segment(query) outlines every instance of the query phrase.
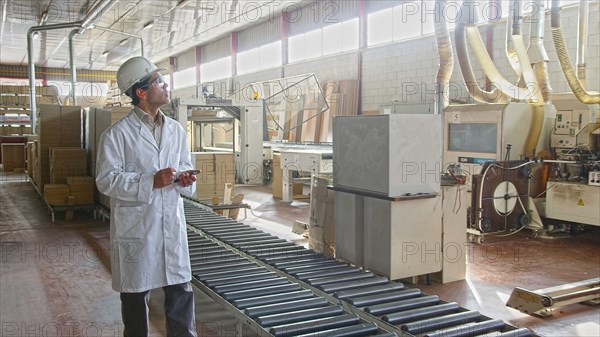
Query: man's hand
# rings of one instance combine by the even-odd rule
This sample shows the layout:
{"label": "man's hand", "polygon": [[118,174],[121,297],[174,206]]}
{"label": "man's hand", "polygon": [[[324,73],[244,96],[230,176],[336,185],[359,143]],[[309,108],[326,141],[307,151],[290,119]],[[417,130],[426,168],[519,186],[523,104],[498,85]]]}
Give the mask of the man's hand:
{"label": "man's hand", "polygon": [[176,170],[172,168],[164,168],[166,169],[162,169],[155,173],[154,178],[154,183],[153,187],[156,188],[162,188],[166,186],[168,186],[172,184],[174,180],[176,172]]}
{"label": "man's hand", "polygon": [[192,185],[196,180],[196,179],[195,175],[200,173],[200,171],[198,170],[192,170],[188,171],[183,171],[175,181],[176,182],[178,182],[180,186],[185,187]]}

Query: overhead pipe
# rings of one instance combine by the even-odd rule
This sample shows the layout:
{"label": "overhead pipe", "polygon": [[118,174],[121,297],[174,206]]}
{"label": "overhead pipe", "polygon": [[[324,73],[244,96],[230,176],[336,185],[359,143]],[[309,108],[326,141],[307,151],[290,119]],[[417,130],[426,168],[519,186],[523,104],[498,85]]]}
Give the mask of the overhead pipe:
{"label": "overhead pipe", "polygon": [[73,39],[75,35],[79,33],[79,29],[73,29],[69,34],[69,58],[71,74],[71,99],[72,105],[76,105],[76,95],[75,88],[77,80],[76,69],[74,58],[74,46]]}
{"label": "overhead pipe", "polygon": [[435,25],[435,34],[438,47],[439,61],[439,67],[436,78],[435,114],[442,114],[444,109],[449,105],[449,82],[453,69],[454,63],[454,59],[450,37],[447,27],[446,20],[441,20],[444,5],[446,4],[446,0],[436,0],[435,7],[436,16]]}
{"label": "overhead pipe", "polygon": [[[76,28],[81,32],[97,21],[100,17],[116,4],[120,0],[102,0],[80,21],[47,25],[42,25],[34,26],[29,28],[27,34],[28,71],[30,90],[29,89],[30,99],[30,111],[31,129],[35,134],[37,112],[36,103],[35,80],[35,64],[33,58],[33,36],[36,32],[50,30],[70,28]],[[73,64],[72,58],[70,61]],[[73,56],[70,52],[71,58]]]}
{"label": "overhead pipe", "polygon": [[90,11],[88,13],[81,22],[82,27],[82,31],[79,33],[83,33],[83,31],[93,25],[97,21],[116,4],[120,0],[103,0]]}
{"label": "overhead pipe", "polygon": [[600,93],[596,93],[592,94],[585,89],[574,71],[565,45],[560,22],[560,5],[559,0],[552,0],[551,15],[551,28],[554,44],[563,73],[571,89],[579,101],[585,104],[600,104]]}
{"label": "overhead pipe", "polygon": [[141,50],[141,56],[144,57],[144,43],[143,38],[139,35],[132,34],[108,28],[96,26],[93,26],[94,29],[96,29],[116,34],[118,34],[126,36],[135,38],[140,40]]}
{"label": "overhead pipe", "polygon": [[586,68],[585,61],[585,49],[587,42],[589,11],[590,6],[588,0],[580,0],[579,6],[578,27],[578,32],[577,39],[578,43],[577,48],[577,53],[576,57],[577,61],[577,75],[583,88],[587,87],[586,86],[586,76],[585,72]]}
{"label": "overhead pipe", "polygon": [[30,88],[29,92],[30,96],[30,116],[32,133],[35,133],[36,127],[37,112],[36,101],[35,76],[35,64],[33,58],[33,36],[36,32],[49,30],[71,28],[81,28],[82,26],[80,22],[71,22],[69,23],[63,23],[50,25],[34,26],[28,29],[27,36],[28,67],[29,84]]}
{"label": "overhead pipe", "polygon": [[552,90],[550,86],[548,68],[549,58],[544,45],[545,25],[545,0],[535,0],[534,3],[535,7],[531,18],[530,35],[530,44],[527,52],[531,62],[535,70],[535,74],[544,102],[548,102],[550,94]]}

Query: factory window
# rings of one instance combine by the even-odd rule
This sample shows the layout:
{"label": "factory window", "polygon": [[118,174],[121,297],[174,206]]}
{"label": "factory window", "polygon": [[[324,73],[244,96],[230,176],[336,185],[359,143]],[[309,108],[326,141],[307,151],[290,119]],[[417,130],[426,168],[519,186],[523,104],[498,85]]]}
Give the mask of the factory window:
{"label": "factory window", "polygon": [[486,11],[489,11],[489,6],[480,2],[470,2],[466,9],[461,8],[461,1],[448,1],[442,5],[441,14],[441,18],[437,18],[436,7],[438,3],[431,1],[406,1],[399,5],[370,13],[367,15],[367,45],[370,46],[378,45],[395,41],[400,41],[427,35],[434,33],[434,25],[436,20],[442,20],[446,22],[450,28],[463,16],[476,14],[479,22],[489,17]]}
{"label": "factory window", "polygon": [[[537,10],[536,4],[531,1],[524,1],[521,6],[522,10],[522,15],[532,14],[532,11]],[[501,5],[501,17],[507,17],[510,12],[510,1],[505,1],[500,1]],[[560,7],[578,4],[580,0],[559,0]],[[545,10],[549,10],[552,5],[552,0],[546,0],[545,3]]]}
{"label": "factory window", "polygon": [[323,55],[328,55],[358,49],[358,27],[359,21],[357,17],[343,22],[327,26],[322,29],[323,35]]}
{"label": "factory window", "polygon": [[354,18],[349,20],[330,25],[325,27],[289,37],[288,44],[289,56],[289,62],[293,62],[316,58],[325,55],[329,55],[358,49],[358,19]]}
{"label": "factory window", "polygon": [[393,38],[393,23],[392,19],[393,15],[393,9],[390,8],[368,14],[367,19],[367,42],[369,46],[381,44],[391,42]]}
{"label": "factory window", "polygon": [[237,74],[244,74],[269,68],[275,67],[281,65],[281,41],[267,44],[262,46],[238,53],[237,58]]}
{"label": "factory window", "polygon": [[232,73],[231,64],[231,58],[232,57],[228,56],[200,65],[201,75],[201,82],[208,82],[220,79],[231,77]]}
{"label": "factory window", "polygon": [[173,73],[173,85],[172,89],[177,89],[185,87],[192,86],[197,84],[196,75],[196,67],[190,67]]}

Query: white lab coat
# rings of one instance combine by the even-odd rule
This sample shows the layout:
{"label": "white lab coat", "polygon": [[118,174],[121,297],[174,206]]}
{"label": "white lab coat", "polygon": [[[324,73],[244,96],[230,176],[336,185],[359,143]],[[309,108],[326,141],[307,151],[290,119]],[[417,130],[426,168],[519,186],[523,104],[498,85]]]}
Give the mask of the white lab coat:
{"label": "white lab coat", "polygon": [[190,196],[195,192],[195,184],[184,188],[175,183],[170,186],[153,190],[153,176],[158,170],[170,167],[178,172],[193,169],[184,130],[179,123],[166,116],[163,126],[160,148],[147,128],[132,109],[128,115],[110,127],[102,134],[97,158],[96,181],[99,191],[111,198],[110,230],[112,282],[113,289],[119,292],[140,292],[165,286],[191,281],[191,273],[183,201],[179,193]]}

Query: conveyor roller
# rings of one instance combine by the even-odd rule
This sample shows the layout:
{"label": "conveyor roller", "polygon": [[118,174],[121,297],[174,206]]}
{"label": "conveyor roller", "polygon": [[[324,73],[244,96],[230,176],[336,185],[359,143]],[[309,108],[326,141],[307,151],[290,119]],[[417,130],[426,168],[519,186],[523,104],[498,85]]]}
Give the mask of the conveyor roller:
{"label": "conveyor roller", "polygon": [[426,334],[431,337],[451,336],[456,337],[491,333],[503,337],[517,337],[534,336],[528,329],[517,329],[499,320],[492,320],[474,311],[466,311],[454,303],[445,303],[436,296],[422,294],[419,289],[407,289],[403,284],[336,260],[259,230],[208,211],[191,202],[185,202],[186,217],[189,227],[188,236],[194,284],[234,314],[239,322],[243,322],[258,332],[259,336],[303,336],[307,337],[342,336],[368,336],[391,337]]}

